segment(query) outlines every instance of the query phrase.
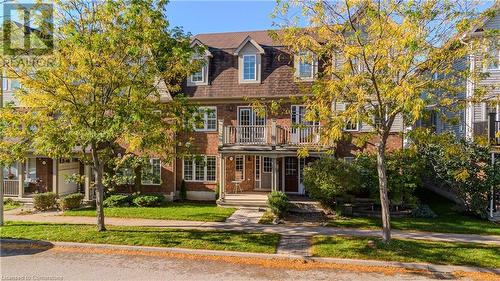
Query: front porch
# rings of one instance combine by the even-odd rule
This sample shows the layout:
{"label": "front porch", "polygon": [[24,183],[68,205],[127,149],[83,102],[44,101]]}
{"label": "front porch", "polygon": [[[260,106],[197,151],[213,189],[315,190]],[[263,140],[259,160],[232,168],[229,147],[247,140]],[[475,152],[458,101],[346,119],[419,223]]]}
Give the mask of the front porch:
{"label": "front porch", "polygon": [[[90,167],[86,166],[76,158],[62,159],[53,159],[48,157],[38,156],[30,156],[24,161],[15,163],[7,167],[3,167],[3,187],[4,197],[14,199],[21,202],[32,202],[35,195],[39,193],[49,192],[53,192],[61,196],[73,193],[81,192],[85,194],[85,200],[92,200],[93,198],[90,188]],[[85,175],[85,184],[80,184],[70,180],[70,177]]]}
{"label": "front porch", "polygon": [[253,153],[242,151],[233,153],[222,153],[220,159],[220,170],[219,179],[220,187],[219,202],[223,204],[229,202],[233,205],[244,206],[263,207],[267,206],[267,194],[273,191],[281,191],[291,195],[305,196],[305,188],[303,182],[303,172],[304,168],[309,162],[314,161],[317,157],[297,158],[295,151],[281,154],[264,153]]}

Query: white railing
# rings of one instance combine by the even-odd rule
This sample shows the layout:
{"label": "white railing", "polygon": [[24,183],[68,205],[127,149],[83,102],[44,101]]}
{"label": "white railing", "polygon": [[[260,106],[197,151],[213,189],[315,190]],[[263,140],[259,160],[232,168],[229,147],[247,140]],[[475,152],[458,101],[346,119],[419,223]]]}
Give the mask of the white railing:
{"label": "white railing", "polygon": [[305,145],[318,144],[320,143],[321,127],[320,125],[299,125],[297,126],[293,126],[290,128],[286,128],[290,135],[288,140],[288,144],[295,145]]}
{"label": "white railing", "polygon": [[226,126],[224,129],[224,144],[231,144],[254,145],[261,145],[270,144],[269,136],[270,126],[262,125],[242,125],[240,126]]}
{"label": "white railing", "polygon": [[18,196],[19,192],[19,180],[5,180],[3,181],[4,187],[4,195],[7,196]]}
{"label": "white railing", "polygon": [[219,122],[219,146],[230,145],[269,145],[273,146],[290,145],[320,145],[321,125],[309,125],[285,126],[277,125],[274,119],[271,125],[251,125],[237,126],[231,125],[223,126],[221,119]]}

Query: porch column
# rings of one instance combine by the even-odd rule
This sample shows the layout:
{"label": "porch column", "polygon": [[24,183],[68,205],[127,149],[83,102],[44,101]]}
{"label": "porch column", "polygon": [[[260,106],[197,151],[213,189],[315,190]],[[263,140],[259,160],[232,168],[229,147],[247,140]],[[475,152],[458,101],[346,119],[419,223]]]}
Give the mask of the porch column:
{"label": "porch column", "polygon": [[221,147],[223,146],[224,136],[224,129],[223,125],[224,121],[223,119],[218,119],[218,146]]}
{"label": "porch column", "polygon": [[24,196],[24,188],[25,170],[25,164],[23,161],[19,161],[18,163],[17,161],[18,169],[18,197],[21,198]]}
{"label": "porch column", "polygon": [[221,154],[220,176],[221,177],[220,182],[220,192],[219,196],[221,200],[224,200],[225,198],[226,191],[225,180],[226,182],[225,176],[226,178],[225,169],[225,156]]}
{"label": "porch column", "polygon": [[58,162],[59,164],[58,158],[53,158],[52,161],[53,161],[52,170],[52,190],[55,194],[59,194],[58,181]]}
{"label": "porch column", "polygon": [[277,140],[277,136],[276,138],[277,132],[277,123],[275,118],[272,119],[271,136],[271,140],[272,146],[276,146]]}
{"label": "porch column", "polygon": [[92,170],[90,165],[86,165],[85,163],[84,168],[84,177],[85,175],[84,182],[84,197],[86,201],[90,201],[91,199],[90,195],[90,191],[92,175]]}
{"label": "porch column", "polygon": [[278,169],[277,164],[277,160],[276,156],[275,156],[271,158],[272,160],[272,174],[271,178],[272,178],[271,186],[271,190],[273,191],[277,191],[278,175],[277,171]]}

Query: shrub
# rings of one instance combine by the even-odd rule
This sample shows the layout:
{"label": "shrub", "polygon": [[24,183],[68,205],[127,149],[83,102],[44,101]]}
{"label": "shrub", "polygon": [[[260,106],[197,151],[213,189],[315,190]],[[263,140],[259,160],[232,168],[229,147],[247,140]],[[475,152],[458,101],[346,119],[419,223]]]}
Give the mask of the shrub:
{"label": "shrub", "polygon": [[187,190],[186,185],[184,179],[181,183],[180,190],[180,198],[183,202],[184,201],[187,199]]}
{"label": "shrub", "polygon": [[165,201],[165,197],[163,195],[159,194],[150,194],[148,195],[140,195],[134,198],[133,200],[133,204],[139,207],[151,207],[158,206],[162,205]]}
{"label": "shrub", "polygon": [[11,205],[15,204],[15,201],[11,198],[4,198],[3,201],[4,204],[7,205]]}
{"label": "shrub", "polygon": [[286,194],[280,191],[272,191],[268,196],[268,198],[267,202],[270,208],[274,215],[275,215],[279,218],[281,218],[285,215],[288,210],[289,206],[289,203],[288,198]]}
{"label": "shrub", "polygon": [[55,193],[51,192],[48,192],[44,193],[40,193],[36,194],[33,198],[33,204],[35,209],[40,210],[47,210],[52,209],[56,206],[57,200],[57,196]]}
{"label": "shrub", "polygon": [[424,205],[419,205],[416,209],[412,210],[411,215],[416,218],[436,218],[437,216],[431,208],[427,205],[423,204]]}
{"label": "shrub", "polygon": [[116,195],[111,195],[106,198],[103,202],[103,206],[106,207],[124,207],[129,206],[131,205],[132,197],[133,196],[127,195],[122,195],[118,194]]}
{"label": "shrub", "polygon": [[80,193],[75,193],[62,197],[60,200],[60,208],[63,210],[67,210],[80,208],[84,195]]}
{"label": "shrub", "polygon": [[488,146],[484,146],[477,143],[457,138],[451,134],[443,134],[437,135],[425,130],[418,130],[413,133],[412,139],[419,154],[425,162],[428,173],[425,175],[439,186],[445,187],[453,191],[462,201],[467,212],[476,216],[485,217],[488,204],[488,197],[491,186],[497,186],[500,182],[500,161],[491,162],[491,154]]}
{"label": "shrub", "polygon": [[219,183],[217,183],[215,191],[215,200],[218,200],[220,196],[220,187]]}
{"label": "shrub", "polygon": [[328,158],[321,158],[304,168],[304,184],[310,197],[320,201],[322,205],[333,210],[337,197],[356,190],[360,184],[357,172],[352,165],[344,161],[332,158]]}
{"label": "shrub", "polygon": [[[417,200],[415,194],[416,189],[422,186],[421,178],[424,172],[423,168],[424,166],[415,149],[402,149],[387,154],[386,159],[386,167],[388,191],[389,198],[393,204],[401,205],[413,208],[416,206]],[[376,159],[376,155],[370,154],[359,154],[353,163],[359,177],[361,190],[370,194],[370,197],[378,201],[380,200],[379,193],[379,186]]]}

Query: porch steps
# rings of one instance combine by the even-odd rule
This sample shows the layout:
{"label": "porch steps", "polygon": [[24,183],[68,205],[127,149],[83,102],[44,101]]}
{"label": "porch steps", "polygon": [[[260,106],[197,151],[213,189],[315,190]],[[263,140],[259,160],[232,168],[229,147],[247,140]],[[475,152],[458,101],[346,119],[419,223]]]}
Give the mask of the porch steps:
{"label": "porch steps", "polygon": [[217,200],[217,204],[221,207],[236,208],[246,208],[250,207],[263,208],[267,208],[267,193],[240,193],[238,194],[226,194],[225,198],[221,200],[221,199]]}
{"label": "porch steps", "polygon": [[321,207],[320,203],[316,201],[304,200],[290,200],[290,207],[289,212],[296,213],[302,213],[300,214],[309,213],[325,213],[324,209]]}

